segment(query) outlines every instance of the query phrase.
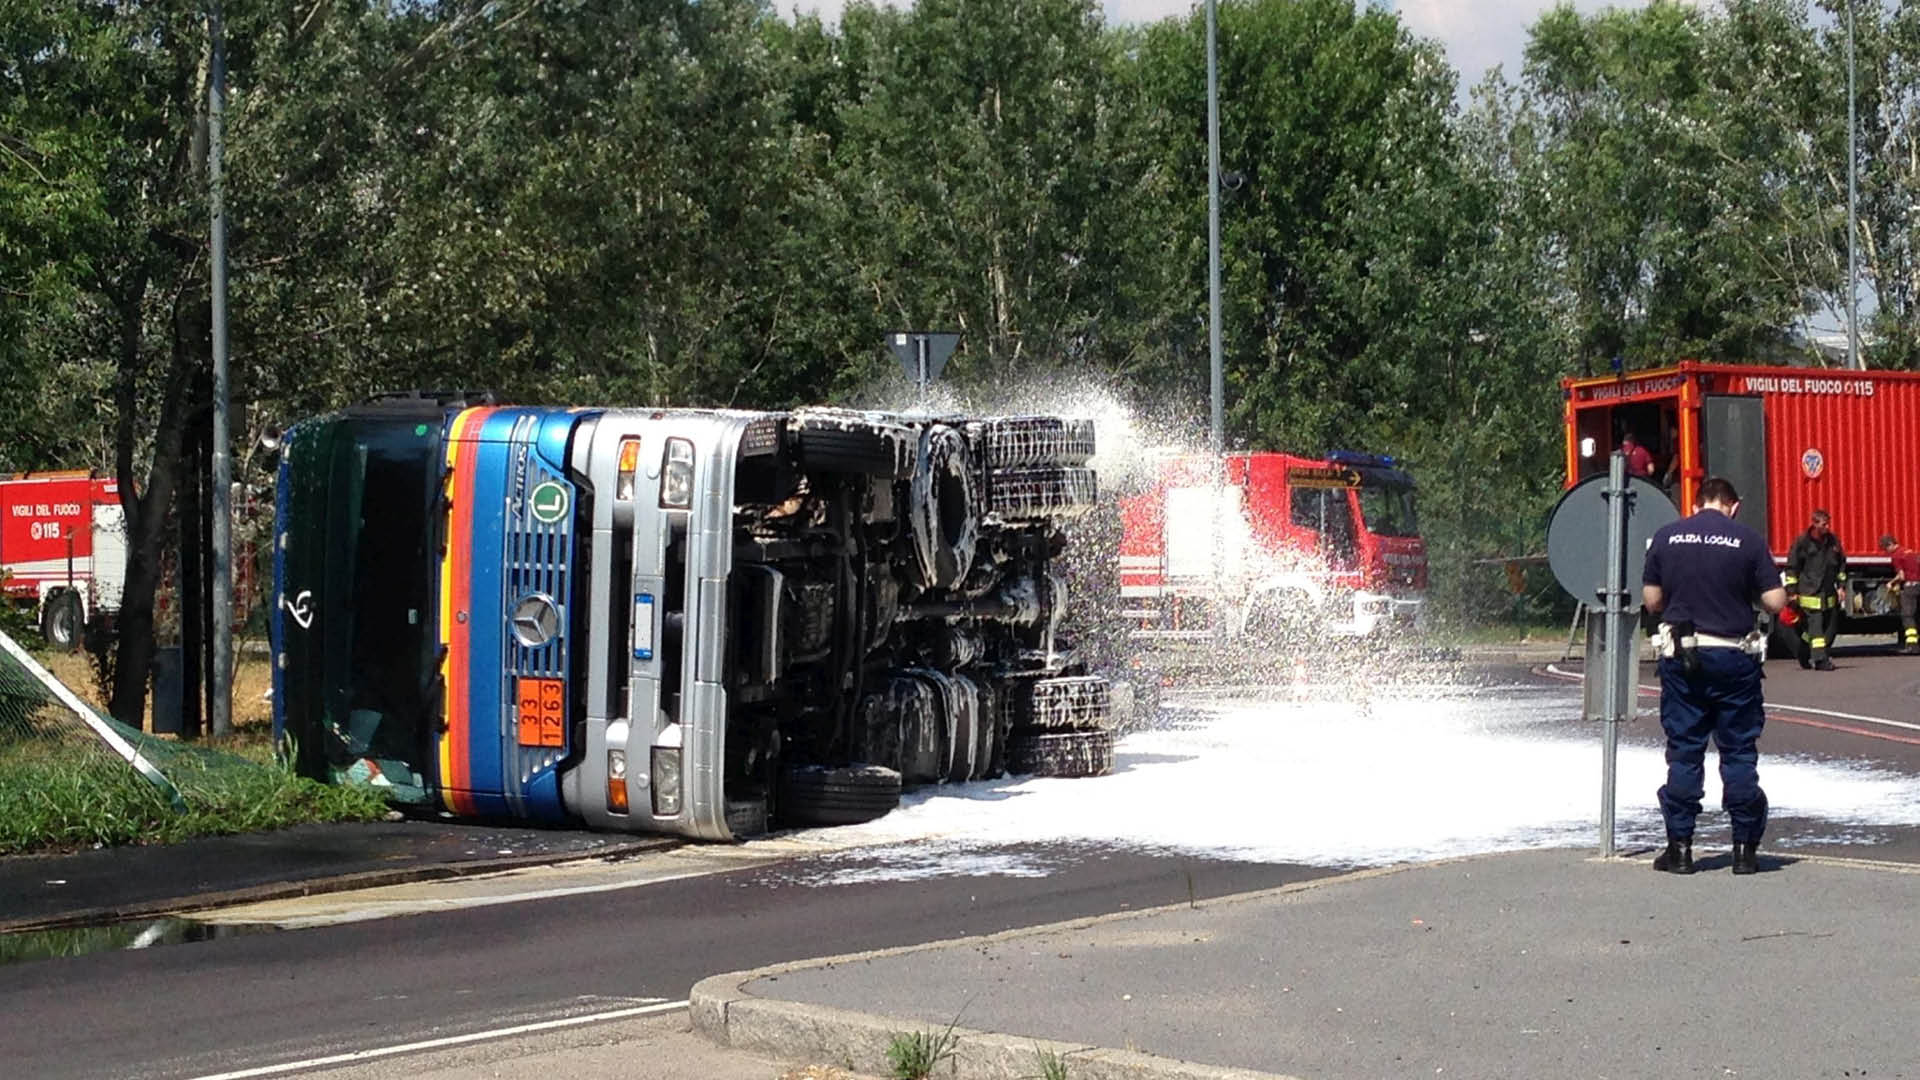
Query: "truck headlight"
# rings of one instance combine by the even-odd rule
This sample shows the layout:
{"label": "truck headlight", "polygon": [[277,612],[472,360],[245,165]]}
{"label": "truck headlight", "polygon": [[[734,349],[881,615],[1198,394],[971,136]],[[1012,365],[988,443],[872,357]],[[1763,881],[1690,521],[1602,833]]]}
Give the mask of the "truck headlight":
{"label": "truck headlight", "polygon": [[690,441],[678,437],[667,440],[664,451],[660,503],[663,508],[686,509],[690,507],[694,484],[694,450]]}
{"label": "truck headlight", "polygon": [[680,814],[682,794],[681,749],[677,746],[653,746],[651,752],[651,779],[653,811],[656,816],[674,816]]}

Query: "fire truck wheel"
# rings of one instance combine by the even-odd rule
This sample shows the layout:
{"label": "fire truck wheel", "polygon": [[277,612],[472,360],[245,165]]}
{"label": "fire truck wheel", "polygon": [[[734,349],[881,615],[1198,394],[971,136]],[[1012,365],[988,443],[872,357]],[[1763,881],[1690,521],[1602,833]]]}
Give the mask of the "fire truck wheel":
{"label": "fire truck wheel", "polygon": [[987,466],[991,469],[1034,466],[1082,465],[1093,457],[1096,449],[1094,425],[1091,420],[1044,416],[994,417],[983,422],[980,440]]}
{"label": "fire truck wheel", "polygon": [[799,419],[798,442],[802,464],[810,470],[861,474],[899,480],[909,475],[913,467],[914,435],[905,426],[847,418],[820,416]]}
{"label": "fire truck wheel", "polygon": [[1105,730],[1015,734],[1009,747],[1009,772],[1044,777],[1074,778],[1105,775],[1111,772],[1114,764],[1113,733]]}
{"label": "fire truck wheel", "polygon": [[1012,713],[1015,729],[1024,734],[1040,731],[1066,731],[1111,730],[1115,724],[1112,709],[1112,685],[1106,677],[1090,675],[1041,679],[1015,687]]}
{"label": "fire truck wheel", "polygon": [[1098,486],[1094,470],[1081,467],[1033,467],[994,470],[989,479],[991,513],[1004,521],[1024,521],[1078,517],[1094,507],[1098,501]]}
{"label": "fire truck wheel", "polygon": [[913,507],[910,514],[923,582],[928,589],[943,590],[958,584],[971,569],[980,528],[973,471],[964,439],[955,429],[942,426],[929,429],[921,438],[918,461],[912,483]]}
{"label": "fire truck wheel", "polygon": [[781,825],[807,827],[858,824],[880,818],[899,805],[902,785],[901,774],[896,770],[875,765],[860,764],[840,767],[804,766],[789,767],[782,774],[777,792],[776,809]]}
{"label": "fire truck wheel", "polygon": [[58,650],[68,652],[76,651],[81,645],[84,623],[84,610],[79,596],[71,592],[63,592],[50,597],[44,605],[41,622],[42,636],[49,645]]}

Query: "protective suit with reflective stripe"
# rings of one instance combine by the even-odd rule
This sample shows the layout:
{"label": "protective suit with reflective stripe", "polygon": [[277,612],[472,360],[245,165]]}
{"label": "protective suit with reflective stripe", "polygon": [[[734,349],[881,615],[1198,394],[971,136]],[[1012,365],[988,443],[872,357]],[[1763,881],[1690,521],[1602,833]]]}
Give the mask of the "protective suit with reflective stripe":
{"label": "protective suit with reflective stripe", "polygon": [[1796,603],[1803,613],[1802,628],[1809,655],[1802,658],[1802,664],[1830,670],[1829,647],[1836,632],[1839,615],[1839,594],[1846,586],[1846,558],[1841,543],[1822,518],[1816,515],[1815,526],[1798,537],[1789,551],[1783,581],[1790,593],[1797,594]]}

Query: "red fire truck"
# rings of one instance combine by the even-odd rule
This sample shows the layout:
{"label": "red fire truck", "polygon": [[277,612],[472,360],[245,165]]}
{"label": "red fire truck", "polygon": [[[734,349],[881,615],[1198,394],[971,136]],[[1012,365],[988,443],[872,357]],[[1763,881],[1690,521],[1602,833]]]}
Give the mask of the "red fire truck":
{"label": "red fire truck", "polygon": [[1876,542],[1890,532],[1909,545],[1920,539],[1920,373],[1747,366],[1684,361],[1672,367],[1563,381],[1567,485],[1606,469],[1608,456],[1629,431],[1655,456],[1655,477],[1682,508],[1692,508],[1699,485],[1710,474],[1728,477],[1742,497],[1739,518],[1766,534],[1775,560],[1780,563],[1816,508],[1829,510],[1848,555],[1851,588],[1841,627],[1859,634],[1893,627],[1890,562]]}
{"label": "red fire truck", "polygon": [[1356,636],[1415,623],[1421,615],[1428,574],[1425,547],[1418,531],[1412,478],[1389,457],[1340,451],[1320,459],[1270,452],[1228,454],[1222,459],[1206,455],[1173,455],[1161,462],[1147,491],[1120,500],[1122,520],[1119,560],[1121,602],[1137,639],[1187,638],[1314,631]]}
{"label": "red fire truck", "polygon": [[33,604],[44,637],[57,648],[77,648],[85,622],[95,614],[117,610],[123,586],[125,558],[124,519],[116,481],[85,471],[22,473],[0,480],[0,574],[8,600]]}

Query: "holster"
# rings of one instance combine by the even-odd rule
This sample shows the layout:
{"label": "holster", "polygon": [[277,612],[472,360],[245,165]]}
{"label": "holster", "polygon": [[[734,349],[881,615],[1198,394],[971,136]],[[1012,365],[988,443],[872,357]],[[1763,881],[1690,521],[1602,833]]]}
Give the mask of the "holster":
{"label": "holster", "polygon": [[1679,660],[1685,673],[1690,676],[1698,674],[1701,668],[1695,625],[1690,621],[1678,621],[1671,624],[1671,636],[1674,648],[1674,658]]}

